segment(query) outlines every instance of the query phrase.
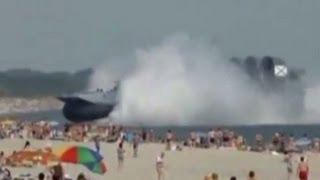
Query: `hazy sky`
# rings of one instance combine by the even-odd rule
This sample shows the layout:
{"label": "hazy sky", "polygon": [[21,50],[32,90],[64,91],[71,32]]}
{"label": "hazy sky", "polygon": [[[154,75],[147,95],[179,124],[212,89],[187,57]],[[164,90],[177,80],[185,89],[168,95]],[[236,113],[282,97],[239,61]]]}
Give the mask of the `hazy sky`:
{"label": "hazy sky", "polygon": [[320,76],[319,66],[320,62],[320,0],[314,0],[126,0],[90,0],[30,0],[26,1],[2,0],[0,4],[0,70],[11,68],[26,68],[39,69],[47,71],[60,70],[73,71],[79,69],[98,65],[110,56],[129,53],[139,47],[145,47],[157,44],[166,37],[179,32],[188,33],[191,37],[210,39],[219,47],[225,57],[238,56],[244,57],[250,54],[261,56],[268,54],[284,58],[292,65],[306,68],[308,73],[307,77],[309,81],[317,81]]}

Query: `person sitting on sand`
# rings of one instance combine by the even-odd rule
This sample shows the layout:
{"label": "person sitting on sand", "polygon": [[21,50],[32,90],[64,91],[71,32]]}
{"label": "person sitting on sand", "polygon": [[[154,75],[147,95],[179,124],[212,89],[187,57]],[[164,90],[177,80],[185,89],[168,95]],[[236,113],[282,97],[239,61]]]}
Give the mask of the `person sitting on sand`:
{"label": "person sitting on sand", "polygon": [[304,157],[301,157],[300,160],[300,162],[297,169],[297,174],[300,179],[301,180],[308,180],[309,172],[309,166],[307,162]]}
{"label": "person sitting on sand", "polygon": [[173,135],[171,130],[168,130],[166,134],[166,150],[171,150],[171,146]]}
{"label": "person sitting on sand", "polygon": [[156,159],[156,168],[158,180],[164,180],[164,157],[165,155],[163,151]]}
{"label": "person sitting on sand", "polygon": [[123,143],[121,141],[121,144],[120,142],[117,150],[118,164],[118,170],[122,170],[123,166],[124,159],[124,155],[125,151],[123,147]]}
{"label": "person sitting on sand", "polygon": [[248,180],[256,180],[255,173],[254,171],[250,171],[248,175]]}

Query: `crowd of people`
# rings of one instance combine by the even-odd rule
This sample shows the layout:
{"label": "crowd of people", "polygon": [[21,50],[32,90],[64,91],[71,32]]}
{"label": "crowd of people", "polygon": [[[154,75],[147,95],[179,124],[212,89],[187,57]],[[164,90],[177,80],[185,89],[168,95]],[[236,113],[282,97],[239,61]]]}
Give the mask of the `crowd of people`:
{"label": "crowd of people", "polygon": [[[300,179],[298,180],[308,180],[310,172],[309,165],[305,157],[301,156],[300,161],[298,164],[296,171],[296,177]],[[292,154],[287,154],[286,152],[286,155],[284,159],[285,163],[287,163],[287,167],[288,173],[287,180],[290,180],[294,178],[293,165]],[[219,175],[216,173],[210,173],[204,177],[204,180],[219,180]],[[247,176],[247,180],[258,180],[256,173],[253,171],[249,171],[248,175]],[[237,180],[237,176],[233,176],[229,179],[232,180]]]}
{"label": "crowd of people", "polygon": [[74,124],[66,124],[62,127],[55,123],[43,121],[33,122],[18,122],[4,125],[2,125],[0,121],[0,138],[48,139],[56,140],[75,141],[81,142],[94,141],[98,138],[100,142],[116,142],[119,138],[131,142],[135,142],[133,146],[137,146],[137,135],[144,142],[159,142],[166,143],[166,149],[177,148],[177,146],[171,146],[174,145],[178,145],[180,149],[183,146],[205,148],[209,148],[213,147],[217,148],[226,147],[234,148],[241,150],[260,152],[269,151],[274,151],[283,153],[288,151],[293,152],[298,152],[303,150],[301,147],[310,151],[316,152],[320,152],[320,138],[309,139],[306,134],[301,139],[296,139],[291,135],[283,133],[275,133],[271,139],[267,139],[261,134],[256,134],[255,139],[253,143],[248,143],[245,137],[231,130],[218,128],[209,130],[206,132],[190,132],[189,136],[182,139],[181,136],[178,140],[176,133],[169,129],[165,134],[156,134],[153,129],[139,129],[135,127],[124,127],[120,125],[110,125]]}
{"label": "crowd of people", "polygon": [[[165,144],[165,150],[170,151],[181,151],[185,148],[213,148],[217,149],[224,148],[232,148],[243,151],[266,152],[281,153],[285,154],[285,161],[288,171],[288,180],[292,175],[293,171],[291,158],[293,153],[300,153],[307,150],[309,151],[320,152],[319,139],[309,140],[306,135],[299,141],[292,136],[281,133],[275,133],[269,141],[264,138],[262,134],[256,134],[253,144],[249,144],[243,136],[231,130],[217,128],[208,130],[207,132],[191,132],[189,136],[183,139],[178,139],[174,131],[168,130],[164,135],[158,135],[151,129],[125,128],[119,125],[66,124],[62,127],[58,127],[58,124],[44,121],[32,122],[17,122],[10,124],[0,124],[0,138],[52,139],[58,140],[86,142],[93,141],[97,152],[100,153],[100,142],[117,142],[117,148],[118,170],[121,171],[124,167],[124,158],[125,150],[123,144],[128,143],[132,144],[133,152],[133,157],[138,158],[139,143],[156,142]],[[156,159],[155,166],[158,180],[164,180],[164,161],[165,153],[161,153]],[[306,180],[309,172],[309,168],[305,159],[301,156],[297,172],[301,180]],[[50,171],[53,179],[57,176],[61,177],[64,171],[57,165]],[[204,178],[210,180],[218,179],[218,175],[213,173]],[[1,168],[0,174],[7,174],[4,176],[10,176],[10,170]],[[256,178],[255,172],[249,171],[248,179],[253,180]],[[3,156],[3,151],[0,154],[0,164],[2,168],[4,163]],[[87,179],[84,175],[80,174],[77,179]],[[43,179],[44,174],[39,174],[39,179]],[[235,176],[230,179],[236,179]]]}

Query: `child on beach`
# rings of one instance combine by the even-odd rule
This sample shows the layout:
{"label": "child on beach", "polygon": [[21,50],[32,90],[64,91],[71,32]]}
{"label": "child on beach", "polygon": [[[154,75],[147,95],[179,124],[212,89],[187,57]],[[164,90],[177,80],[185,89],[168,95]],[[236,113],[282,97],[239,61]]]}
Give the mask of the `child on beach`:
{"label": "child on beach", "polygon": [[124,155],[125,151],[123,147],[123,143],[121,141],[121,144],[120,142],[117,150],[118,162],[118,170],[122,170],[123,166],[124,159]]}
{"label": "child on beach", "polygon": [[163,151],[157,158],[156,161],[156,168],[158,180],[164,180],[164,157],[165,155]]}

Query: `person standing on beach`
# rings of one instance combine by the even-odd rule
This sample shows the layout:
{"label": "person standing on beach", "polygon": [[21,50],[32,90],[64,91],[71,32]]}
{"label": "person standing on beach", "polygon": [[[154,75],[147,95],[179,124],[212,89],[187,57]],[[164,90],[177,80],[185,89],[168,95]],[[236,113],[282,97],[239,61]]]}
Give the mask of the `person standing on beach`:
{"label": "person standing on beach", "polygon": [[122,170],[123,169],[124,157],[125,151],[123,147],[123,143],[121,141],[121,144],[120,142],[117,150],[118,162],[118,170]]}
{"label": "person standing on beach", "polygon": [[301,157],[300,160],[300,162],[297,169],[297,174],[300,180],[308,180],[309,172],[309,166],[307,162],[304,157]]}
{"label": "person standing on beach", "polygon": [[213,128],[208,132],[208,134],[210,146],[214,145],[215,141],[215,132]]}
{"label": "person standing on beach", "polygon": [[165,155],[163,151],[156,159],[156,170],[158,179],[156,180],[164,180],[164,157]]}
{"label": "person standing on beach", "polygon": [[24,146],[23,150],[29,150],[31,145],[29,141],[26,141]]}
{"label": "person standing on beach", "polygon": [[292,153],[285,152],[284,162],[286,163],[287,167],[287,172],[288,174],[287,179],[290,180],[293,172],[293,164]]}
{"label": "person standing on beach", "polygon": [[168,130],[166,134],[166,150],[171,150],[171,146],[173,135],[171,130]]}
{"label": "person standing on beach", "polygon": [[99,137],[98,136],[94,138],[94,142],[97,153],[100,153],[100,144]]}
{"label": "person standing on beach", "polygon": [[221,146],[222,144],[223,133],[221,129],[219,127],[216,132],[215,130],[215,143],[218,150]]}
{"label": "person standing on beach", "polygon": [[191,132],[190,135],[191,143],[191,147],[196,147],[197,143],[197,134],[195,132]]}
{"label": "person standing on beach", "polygon": [[5,165],[6,159],[4,155],[4,153],[2,150],[0,153],[0,168],[1,168]]}
{"label": "person standing on beach", "polygon": [[139,137],[138,133],[134,133],[133,142],[133,156],[135,159],[138,155],[138,147],[140,139],[140,135]]}

